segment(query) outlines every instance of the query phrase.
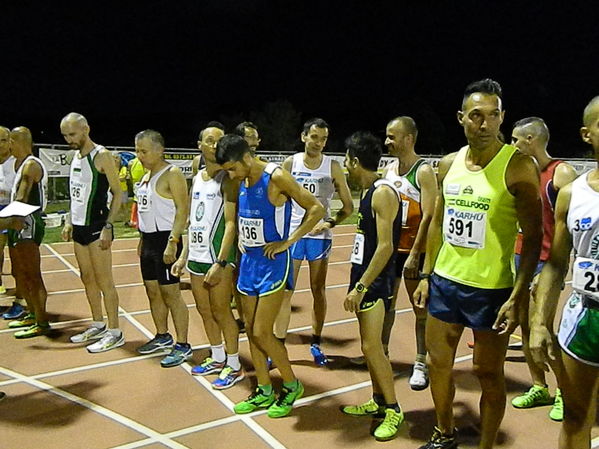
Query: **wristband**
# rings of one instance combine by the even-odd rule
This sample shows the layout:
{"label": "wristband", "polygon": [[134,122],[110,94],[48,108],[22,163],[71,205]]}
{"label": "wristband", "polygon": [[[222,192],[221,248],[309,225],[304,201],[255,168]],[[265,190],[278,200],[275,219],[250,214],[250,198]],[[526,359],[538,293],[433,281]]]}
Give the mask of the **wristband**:
{"label": "wristband", "polygon": [[330,224],[332,229],[334,227],[335,227],[337,223],[336,224],[336,220],[332,218],[327,218],[329,219],[324,220],[325,222]]}
{"label": "wristband", "polygon": [[228,262],[225,260],[216,260],[215,263],[224,268],[225,268]]}
{"label": "wristband", "polygon": [[420,272],[419,275],[419,279],[430,279],[431,275],[430,273],[426,273]]}

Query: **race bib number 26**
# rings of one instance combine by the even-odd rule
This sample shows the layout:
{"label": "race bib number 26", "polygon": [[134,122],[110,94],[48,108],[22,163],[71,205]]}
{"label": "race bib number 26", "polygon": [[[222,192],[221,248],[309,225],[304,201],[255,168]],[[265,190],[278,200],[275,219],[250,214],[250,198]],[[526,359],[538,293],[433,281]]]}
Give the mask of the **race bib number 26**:
{"label": "race bib number 26", "polygon": [[577,257],[574,262],[573,269],[572,288],[585,295],[587,295],[599,300],[599,260],[591,259],[589,258]]}
{"label": "race bib number 26", "polygon": [[485,239],[487,215],[486,212],[480,212],[458,211],[452,208],[446,208],[443,223],[443,233],[446,241],[454,246],[475,249],[483,249],[485,246]]}

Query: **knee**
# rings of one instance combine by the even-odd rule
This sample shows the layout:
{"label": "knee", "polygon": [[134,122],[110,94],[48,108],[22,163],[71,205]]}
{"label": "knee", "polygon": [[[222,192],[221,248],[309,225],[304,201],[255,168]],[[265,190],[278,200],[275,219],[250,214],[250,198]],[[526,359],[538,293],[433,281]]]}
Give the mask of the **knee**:
{"label": "knee", "polygon": [[374,355],[378,351],[384,354],[382,342],[380,339],[376,340],[368,339],[362,339],[361,346],[362,351],[364,355],[368,358],[370,356]]}
{"label": "knee", "polygon": [[255,342],[259,344],[260,346],[264,346],[269,340],[269,339],[274,338],[273,330],[267,328],[263,326],[258,325],[253,327],[252,331],[252,335]]}
{"label": "knee", "polygon": [[86,288],[92,287],[95,286],[95,277],[93,274],[93,272],[85,270],[81,270],[80,273],[81,280]]}
{"label": "knee", "polygon": [[213,307],[212,312],[215,319],[221,326],[226,322],[231,313],[229,308],[225,307],[220,307],[216,306],[218,307]]}
{"label": "knee", "polygon": [[502,368],[497,369],[491,366],[488,366],[484,364],[475,363],[473,366],[473,372],[479,380],[482,389],[486,389],[495,387],[503,389],[505,388],[504,383],[504,376]]}

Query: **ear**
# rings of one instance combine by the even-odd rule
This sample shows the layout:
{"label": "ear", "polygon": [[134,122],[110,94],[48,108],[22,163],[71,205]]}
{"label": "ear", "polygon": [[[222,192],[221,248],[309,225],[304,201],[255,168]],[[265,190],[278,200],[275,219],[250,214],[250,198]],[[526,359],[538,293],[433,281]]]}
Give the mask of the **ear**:
{"label": "ear", "polygon": [[585,143],[591,144],[590,135],[590,131],[588,127],[584,126],[580,128],[580,132],[582,139]]}
{"label": "ear", "polygon": [[198,149],[201,149],[201,141],[199,140],[198,139],[197,144]]}
{"label": "ear", "polygon": [[460,125],[463,126],[464,122],[464,114],[461,110],[457,112],[457,119]]}
{"label": "ear", "polygon": [[306,141],[307,135],[303,132],[302,132],[300,137],[302,142],[305,143]]}

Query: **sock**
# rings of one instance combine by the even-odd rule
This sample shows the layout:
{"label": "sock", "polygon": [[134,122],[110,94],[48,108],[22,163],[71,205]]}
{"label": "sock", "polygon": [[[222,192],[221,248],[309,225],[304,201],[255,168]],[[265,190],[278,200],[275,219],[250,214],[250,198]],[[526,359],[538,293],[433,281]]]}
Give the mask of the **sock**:
{"label": "sock", "polygon": [[283,385],[286,388],[290,390],[294,390],[298,388],[299,386],[299,381],[297,378],[290,382],[284,382]]}
{"label": "sock", "polygon": [[416,362],[420,362],[421,363],[426,364],[426,354],[417,354],[416,358],[415,359]]}
{"label": "sock", "polygon": [[157,333],[155,337],[156,338],[166,338],[170,336],[171,335],[167,332],[165,333]]}
{"label": "sock", "polygon": [[268,396],[272,394],[273,390],[272,385],[270,384],[266,385],[258,385],[258,387],[265,396]]}
{"label": "sock", "polygon": [[115,328],[113,329],[109,328],[108,331],[112,336],[119,337],[121,336],[122,332],[119,328]]}
{"label": "sock", "polygon": [[189,343],[185,342],[176,342],[176,345],[182,347],[186,348],[190,348],[191,347]]}
{"label": "sock", "polygon": [[321,337],[322,336],[313,334],[312,336],[312,340],[311,344],[313,344],[320,345],[321,343]]}
{"label": "sock", "polygon": [[389,408],[394,410],[398,413],[400,413],[400,408],[397,402],[390,404],[386,404],[385,407],[386,409],[390,409]]}
{"label": "sock", "polygon": [[105,328],[105,323],[102,321],[92,321],[91,326],[92,327],[99,329],[101,329]]}
{"label": "sock", "polygon": [[384,405],[385,403],[384,396],[381,394],[373,393],[373,399],[376,404],[380,405]]}
{"label": "sock", "polygon": [[284,346],[286,339],[285,337],[282,338],[276,337],[278,341],[279,340]]}
{"label": "sock", "polygon": [[226,355],[223,343],[219,344],[221,345],[211,346],[211,356],[213,360],[220,363],[224,362],[226,359]]}
{"label": "sock", "polygon": [[239,353],[234,353],[236,354],[227,354],[227,365],[231,367],[234,371],[239,371],[241,368],[239,357]]}

